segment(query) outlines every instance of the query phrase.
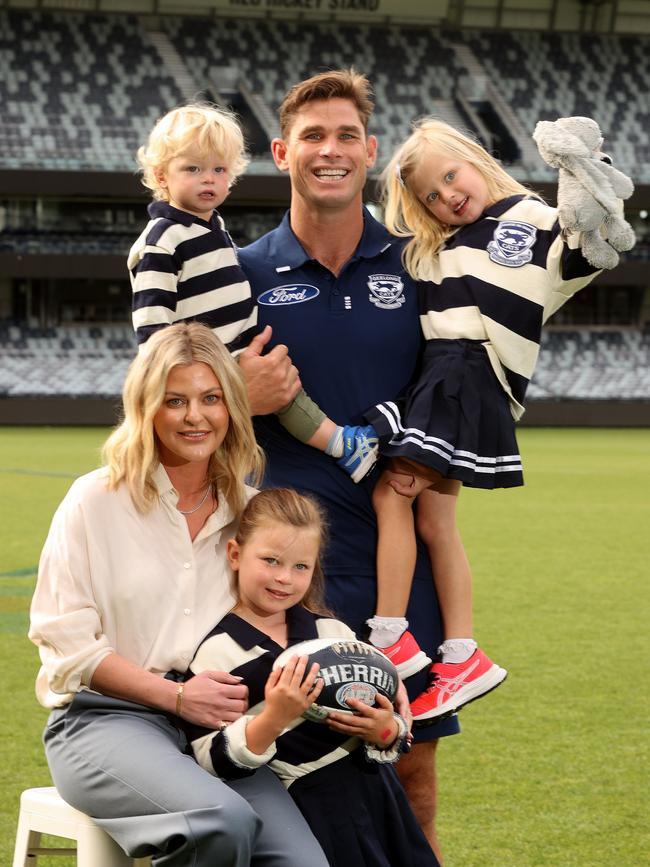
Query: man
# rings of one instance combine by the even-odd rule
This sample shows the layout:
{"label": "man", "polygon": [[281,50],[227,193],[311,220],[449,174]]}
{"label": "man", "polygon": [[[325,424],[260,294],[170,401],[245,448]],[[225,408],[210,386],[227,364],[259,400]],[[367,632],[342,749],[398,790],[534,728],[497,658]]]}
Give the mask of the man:
{"label": "man", "polygon": [[[258,354],[269,337],[268,328],[240,357],[255,413],[268,413],[290,400],[297,387],[297,368],[306,391],[337,424],[360,424],[365,409],[404,390],[415,370],[421,341],[415,285],[401,265],[401,246],[363,207],[362,195],[368,170],[375,164],[377,141],[366,129],[373,108],[368,80],[351,70],[322,73],[293,87],[280,107],[281,138],[272,140],[272,153],[279,170],[290,173],[291,209],[280,226],[240,252],[240,259],[258,302],[261,325],[272,326],[274,347],[268,356]],[[327,602],[358,633],[373,614],[376,595],[375,570],[376,523],[370,495],[376,476],[354,485],[332,458],[289,437],[273,416],[258,417],[255,432],[268,457],[267,485],[292,487],[315,493],[328,511],[330,538],[325,564]],[[435,831],[435,753],[437,738],[459,731],[455,717],[430,728],[415,731],[416,744],[397,766],[415,813],[436,854],[440,857]],[[421,548],[407,618],[420,646],[432,657],[442,639],[437,602],[429,563]],[[426,686],[426,672],[408,680],[414,696]]]}

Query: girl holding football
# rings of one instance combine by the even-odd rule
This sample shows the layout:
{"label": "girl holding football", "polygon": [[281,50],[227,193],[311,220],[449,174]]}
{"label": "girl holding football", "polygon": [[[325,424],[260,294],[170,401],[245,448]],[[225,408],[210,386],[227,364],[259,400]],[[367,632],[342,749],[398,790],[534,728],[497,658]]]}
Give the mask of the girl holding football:
{"label": "girl holding football", "polygon": [[377,691],[376,708],[352,698],[347,701],[354,713],[330,711],[325,723],[300,717],[316,703],[323,688],[316,663],[308,667],[308,656],[291,655],[282,668],[273,665],[285,649],[316,638],[355,642],[354,633],[343,623],[332,618],[322,604],[323,576],[319,562],[324,533],[323,517],[317,502],[290,489],[268,489],[251,498],[244,511],[235,537],[228,541],[227,553],[236,582],[237,605],[205,638],[189,667],[188,678],[215,667],[226,670],[248,687],[249,713],[217,731],[192,724],[185,727],[198,763],[225,781],[250,776],[266,764],[279,776],[303,813],[332,867],[385,867],[396,864],[436,867],[438,862],[416,822],[392,765],[407,742],[407,726],[386,696]]}
{"label": "girl holding football", "polygon": [[509,175],[480,144],[442,121],[425,118],[396,152],[384,172],[387,228],[396,236],[408,239],[402,256],[406,270],[420,282],[420,315],[425,344],[420,375],[402,399],[379,404],[365,415],[379,436],[381,453],[388,461],[372,495],[378,521],[378,588],[376,614],[369,621],[371,642],[386,652],[404,678],[432,663],[409,632],[405,616],[416,558],[416,531],[428,547],[442,616],[445,640],[439,649],[442,658],[430,667],[429,687],[410,704],[416,726],[433,723],[500,685],[507,673],[478,648],[473,636],[471,572],[456,524],[456,505],[461,485],[490,489],[523,485],[522,466],[513,426],[522,414],[526,388],[535,368],[543,324],[568,298],[591,281],[597,272],[581,255],[578,235],[564,236],[556,212]]}

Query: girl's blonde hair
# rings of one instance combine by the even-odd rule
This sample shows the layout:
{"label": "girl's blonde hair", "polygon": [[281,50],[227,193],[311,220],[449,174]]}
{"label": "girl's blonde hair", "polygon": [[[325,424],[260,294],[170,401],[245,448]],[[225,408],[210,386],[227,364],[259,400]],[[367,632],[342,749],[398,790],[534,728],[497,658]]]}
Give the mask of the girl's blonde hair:
{"label": "girl's blonde hair", "polygon": [[207,103],[190,103],[172,110],[157,121],[149,136],[147,144],[139,148],[137,156],[143,175],[142,183],[152,191],[155,200],[168,200],[168,191],[160,185],[157,175],[165,170],[172,159],[190,153],[203,157],[217,153],[229,170],[231,186],[245,170],[249,161],[241,128],[234,113],[226,109]]}
{"label": "girl's blonde hair", "polygon": [[229,416],[228,430],[222,443],[209,460],[208,477],[217,493],[225,498],[235,514],[240,515],[246,501],[245,480],[250,474],[254,483],[259,483],[264,467],[264,456],[255,439],[245,383],[238,366],[225,347],[208,327],[199,323],[177,323],[155,332],[143,346],[129,367],[123,389],[123,419],[104,444],[103,459],[109,470],[109,490],[115,490],[123,481],[127,486],[136,507],[142,513],[149,511],[159,496],[152,476],[159,460],[153,417],[162,405],[170,372],[176,366],[203,362],[210,367],[219,381]]}
{"label": "girl's blonde hair", "polygon": [[423,158],[430,155],[455,158],[469,163],[479,171],[486,181],[490,201],[494,202],[511,195],[521,194],[530,195],[531,191],[510,176],[482,146],[468,135],[435,118],[424,118],[416,123],[412,134],[396,151],[382,174],[382,190],[385,207],[385,225],[393,235],[411,238],[405,247],[403,257],[405,268],[414,279],[432,280],[434,258],[442,245],[457,227],[441,223],[417,197],[409,185],[409,180]]}
{"label": "girl's blonde hair", "polygon": [[257,493],[247,504],[240,519],[239,527],[235,539],[240,546],[244,546],[253,534],[259,527],[269,523],[278,523],[301,529],[315,530],[318,539],[317,558],[310,586],[301,601],[302,605],[315,613],[330,616],[331,612],[326,607],[324,601],[324,576],[320,557],[326,543],[327,531],[324,511],[315,499],[289,488],[270,488]]}

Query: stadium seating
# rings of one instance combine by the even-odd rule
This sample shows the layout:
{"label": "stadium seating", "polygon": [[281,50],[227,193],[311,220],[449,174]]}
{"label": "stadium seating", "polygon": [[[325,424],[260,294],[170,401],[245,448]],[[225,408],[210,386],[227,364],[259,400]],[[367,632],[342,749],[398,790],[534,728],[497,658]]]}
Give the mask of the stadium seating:
{"label": "stadium seating", "polygon": [[131,324],[93,325],[64,325],[45,329],[33,328],[17,323],[0,322],[0,355],[2,359],[2,369],[0,373],[0,396],[52,395],[89,396],[112,396],[120,394],[127,367],[137,351]]}
{"label": "stadium seating", "polygon": [[148,44],[137,18],[128,16],[77,15],[56,12],[3,10],[0,16],[0,97],[3,107],[0,129],[1,165],[6,168],[35,167],[55,169],[133,170],[135,152],[160,112],[182,101],[182,96],[172,78],[166,73],[154,48]]}
{"label": "stadium seating", "polygon": [[[324,68],[352,65],[368,74],[375,88],[377,107],[372,129],[381,135],[380,164],[407,133],[412,119],[431,112],[463,118],[457,99],[458,82],[471,76],[466,48],[529,134],[539,119],[553,119],[561,113],[593,115],[599,120],[617,165],[641,179],[650,179],[650,146],[646,133],[650,116],[650,55],[647,37],[517,31],[442,31],[402,26],[275,20],[160,16],[158,25],[196,83],[196,94],[232,91],[240,82],[264,102],[271,118],[288,84]],[[0,9],[0,96],[4,109],[0,122],[0,168],[27,167],[132,170],[135,152],[159,114],[184,101],[183,91],[152,43],[145,25],[134,16]],[[268,158],[251,166],[252,173],[273,171]],[[534,169],[540,181],[552,176],[541,160]]]}
{"label": "stadium seating", "polygon": [[[467,31],[462,35],[513,109],[531,135],[538,120],[554,120],[559,116],[577,115],[596,117],[606,139],[606,148],[618,166],[638,178],[650,178],[650,145],[647,134],[650,118],[650,55],[647,37],[562,33]],[[551,178],[554,172],[547,168],[544,173]]]}
{"label": "stadium seating", "polygon": [[650,332],[587,329],[583,330],[554,331],[548,330],[543,337],[539,362],[528,392],[528,399],[583,399],[646,400],[650,398]]}
{"label": "stadium seating", "polygon": [[[30,328],[23,324],[0,321],[0,355],[3,361],[0,377],[0,396],[34,395],[115,396],[120,394],[126,370],[137,349],[130,324],[63,325],[46,329]],[[549,330],[544,334],[539,363],[528,392],[528,399],[618,399],[627,400],[650,399],[650,330]]]}

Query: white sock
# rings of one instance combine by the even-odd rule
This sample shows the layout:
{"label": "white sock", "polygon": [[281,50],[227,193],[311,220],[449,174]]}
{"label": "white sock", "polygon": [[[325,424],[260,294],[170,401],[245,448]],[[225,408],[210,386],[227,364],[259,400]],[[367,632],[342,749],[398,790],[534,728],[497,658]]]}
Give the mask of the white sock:
{"label": "white sock", "polygon": [[388,647],[396,642],[406,630],[408,627],[408,622],[405,618],[395,617],[384,617],[376,616],[366,621],[367,625],[371,627],[371,632],[369,638],[370,643],[381,649]]}
{"label": "white sock", "polygon": [[443,642],[438,649],[438,653],[442,654],[442,663],[464,663],[474,653],[477,648],[477,644],[472,638],[456,638],[450,639]]}
{"label": "white sock", "polygon": [[344,452],[343,441],[343,426],[338,426],[330,438],[324,452],[333,457],[338,458],[342,457]]}

